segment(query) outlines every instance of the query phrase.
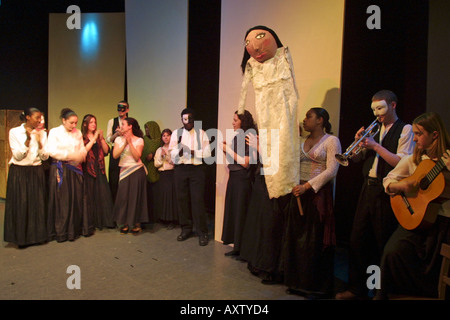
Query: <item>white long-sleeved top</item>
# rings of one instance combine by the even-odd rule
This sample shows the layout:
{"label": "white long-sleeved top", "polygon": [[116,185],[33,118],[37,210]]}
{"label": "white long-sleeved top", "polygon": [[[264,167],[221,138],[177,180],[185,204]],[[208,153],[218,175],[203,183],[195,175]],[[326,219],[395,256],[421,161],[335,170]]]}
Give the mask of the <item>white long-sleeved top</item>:
{"label": "white long-sleeved top", "polygon": [[[111,138],[112,136],[115,132],[112,131],[114,123],[114,120],[115,118],[111,119],[110,119],[107,124],[106,141],[108,143],[112,145],[114,144],[114,141],[111,141]],[[123,127],[122,126],[122,120],[120,117],[116,117],[118,118],[119,128]]]}
{"label": "white long-sleeved top", "polygon": [[[133,156],[131,151],[130,148],[129,144],[127,144],[120,155],[119,167],[131,167],[137,165],[143,165],[143,164],[140,158],[136,161]],[[115,143],[118,148],[121,148],[124,144],[125,146],[127,139],[123,136],[119,136],[118,138],[117,136]],[[139,146],[144,146],[144,141],[142,138],[136,137],[132,142],[132,143],[135,149]]]}
{"label": "white long-sleeved top", "polygon": [[[49,156],[47,149],[47,133],[43,130],[38,131],[34,129],[31,134],[31,139],[28,147],[26,147],[25,143],[27,139],[25,126],[23,125],[10,129],[9,134],[9,142],[12,153],[12,157],[9,164],[13,164],[21,166],[36,166],[41,165],[43,161],[47,160]],[[39,148],[38,138],[44,148],[40,149]]]}
{"label": "white long-sleeved top", "polygon": [[[413,160],[413,156],[412,154],[402,158],[394,169],[391,170],[383,180],[383,184],[386,193],[390,195],[395,195],[386,191],[389,184],[397,182],[412,175],[416,171],[417,167]],[[438,211],[438,215],[447,216],[445,217],[450,217],[450,201],[447,201],[442,204],[442,208]],[[426,155],[422,155],[422,160],[431,159]]]}
{"label": "white long-sleeved top", "polygon": [[[119,165],[120,169],[120,173],[119,180],[123,180],[124,179],[141,168],[143,166],[147,175],[147,169],[142,162],[140,158],[136,161],[133,156],[129,144],[127,144],[120,155]],[[122,146],[126,144],[126,138],[122,136],[118,136],[115,141],[115,147],[121,148]],[[135,149],[139,146],[144,146],[144,142],[143,138],[136,137],[132,142]]]}
{"label": "white long-sleeved top", "polygon": [[[67,161],[68,154],[75,153],[79,153],[85,157],[87,153],[83,140],[81,132],[77,129],[75,129],[71,132],[68,132],[63,125],[58,126],[50,130],[48,138],[48,152],[51,157],[56,160]],[[68,162],[76,167],[79,163]]]}
{"label": "white long-sleeved top", "polygon": [[[162,147],[161,147],[157,149],[157,150],[154,157],[154,164],[156,168],[160,171],[165,171],[172,170],[174,169],[174,165],[171,160],[170,155],[168,148]],[[166,153],[163,157],[162,155],[162,149],[163,149],[167,152]]]}
{"label": "white long-sleeved top", "polygon": [[[201,130],[202,129],[198,130],[200,135],[200,142],[201,146],[198,145],[197,136],[196,130],[194,128],[189,131],[183,128],[182,128],[176,130],[172,133],[171,138],[169,145],[169,150],[173,164],[189,164],[198,165],[202,164],[202,159],[211,157],[211,151],[210,146],[209,139],[205,131]],[[188,147],[192,150],[194,150],[194,157],[188,152],[184,152],[181,158],[179,155],[180,149],[178,141],[178,130],[182,130],[181,140],[181,144],[182,144]]]}
{"label": "white long-sleeved top", "polygon": [[322,137],[320,141],[316,144],[307,152],[304,151],[304,146],[305,138],[301,138],[301,152],[300,159],[301,163],[300,168],[300,179],[308,182],[316,193],[328,182],[335,178],[338,172],[339,164],[334,155],[341,152],[341,145],[339,139],[331,135],[327,134]]}

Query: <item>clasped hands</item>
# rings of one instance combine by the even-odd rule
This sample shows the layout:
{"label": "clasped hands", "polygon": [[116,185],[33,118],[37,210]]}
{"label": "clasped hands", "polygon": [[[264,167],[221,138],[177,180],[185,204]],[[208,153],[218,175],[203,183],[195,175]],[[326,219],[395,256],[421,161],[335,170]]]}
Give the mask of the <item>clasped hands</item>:
{"label": "clasped hands", "polygon": [[184,144],[183,144],[180,142],[178,146],[180,148],[179,155],[180,157],[184,155],[194,155],[194,150],[192,150],[187,146]]}

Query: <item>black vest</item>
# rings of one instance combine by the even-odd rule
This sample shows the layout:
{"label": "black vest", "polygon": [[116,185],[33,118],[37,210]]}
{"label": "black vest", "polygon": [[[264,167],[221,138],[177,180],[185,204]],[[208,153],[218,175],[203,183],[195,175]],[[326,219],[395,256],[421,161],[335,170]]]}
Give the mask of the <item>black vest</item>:
{"label": "black vest", "polygon": [[[109,159],[110,166],[109,164],[109,171],[111,175],[112,173],[113,172],[119,172],[119,168],[118,165],[120,161],[120,157],[116,159],[112,156],[112,148],[111,151]],[[116,127],[117,129],[119,126],[119,119],[120,118],[116,117],[113,122],[112,133],[113,135],[116,131]]]}
{"label": "black vest", "polygon": [[114,119],[112,130],[112,134],[113,134],[117,131],[116,130],[119,126],[119,118],[117,117],[115,118]]}
{"label": "black vest", "polygon": [[[385,148],[392,153],[397,153],[398,143],[400,137],[403,129],[406,124],[399,119],[392,125],[392,126],[388,132],[383,139],[381,145]],[[394,167],[390,166],[382,157],[378,157],[377,174],[377,178],[383,179]],[[375,159],[376,155],[375,151],[369,150],[367,153],[363,168],[363,173],[365,177],[367,177]],[[380,139],[380,133],[376,133],[378,134],[373,139],[379,143]]]}

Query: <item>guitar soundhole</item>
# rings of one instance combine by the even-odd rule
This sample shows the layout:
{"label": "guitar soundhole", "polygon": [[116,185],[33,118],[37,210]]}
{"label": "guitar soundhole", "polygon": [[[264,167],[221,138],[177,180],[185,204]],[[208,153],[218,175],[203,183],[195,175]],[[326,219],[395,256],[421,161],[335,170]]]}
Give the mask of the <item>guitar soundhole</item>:
{"label": "guitar soundhole", "polygon": [[422,190],[426,190],[429,186],[430,184],[427,178],[425,176],[420,182],[420,189]]}

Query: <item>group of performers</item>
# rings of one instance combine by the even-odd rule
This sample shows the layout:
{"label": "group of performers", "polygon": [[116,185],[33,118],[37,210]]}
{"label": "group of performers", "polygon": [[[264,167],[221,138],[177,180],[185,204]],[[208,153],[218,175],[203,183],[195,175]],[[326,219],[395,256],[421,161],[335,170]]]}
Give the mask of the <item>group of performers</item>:
{"label": "group of performers", "polygon": [[[381,90],[373,95],[371,107],[380,129],[376,135],[368,135],[364,127],[356,132],[355,141],[358,148],[347,157],[353,161],[363,161],[364,181],[358,201],[350,238],[349,271],[348,290],[334,294],[334,249],[336,244],[333,205],[333,182],[339,167],[336,155],[341,155],[340,139],[332,135],[328,112],[322,108],[311,108],[302,123],[306,136],[301,138],[296,126],[297,94],[294,70],[288,48],[284,47],[274,31],[264,26],[257,26],[248,30],[244,38],[246,48],[241,66],[244,76],[238,113],[243,115],[248,84],[252,84],[255,91],[255,107],[261,144],[257,145],[260,158],[248,200],[236,192],[233,199],[227,199],[225,207],[225,223],[232,218],[235,222],[233,232],[228,231],[229,223],[224,224],[223,242],[238,244],[227,254],[248,262],[248,267],[252,273],[261,277],[263,283],[284,283],[289,293],[312,297],[332,297],[341,300],[376,298],[387,299],[395,293],[434,297],[438,296],[438,283],[442,257],[439,253],[443,244],[449,244],[450,202],[444,200],[438,206],[436,219],[429,228],[405,229],[397,220],[390,203],[390,197],[397,195],[416,195],[420,190],[420,181],[404,179],[411,176],[423,160],[441,161],[445,181],[450,181],[450,137],[439,115],[431,112],[418,116],[411,125],[399,120],[396,111],[398,98],[391,90]],[[381,267],[380,288],[374,293],[369,291],[367,268],[374,265]],[[279,153],[280,162],[276,174],[268,174],[273,164],[265,157],[273,150]],[[281,132],[276,146],[265,136],[270,129],[277,129]],[[236,185],[235,178],[230,173],[230,186]],[[227,198],[233,196],[233,191],[227,189]],[[235,204],[239,202],[243,205],[238,210]],[[248,185],[243,174],[242,183]],[[246,217],[236,216],[239,211]]]}
{"label": "group of performers", "polygon": [[[333,208],[334,181],[340,165],[335,156],[341,154],[341,142],[332,134],[329,113],[323,108],[310,108],[300,127],[297,120],[298,96],[291,56],[274,31],[264,26],[256,26],[247,31],[242,65],[243,81],[239,105],[233,117],[234,140],[222,144],[228,162],[229,178],[226,192],[222,242],[234,246],[226,255],[246,262],[251,273],[261,278],[263,284],[284,283],[289,293],[314,298],[367,299],[370,293],[367,284],[367,266],[378,265],[381,270],[381,286],[375,295],[375,299],[388,299],[394,293],[437,296],[438,278],[442,259],[439,253],[442,244],[449,243],[450,209],[445,201],[440,205],[435,222],[427,229],[406,229],[398,223],[390,202],[392,196],[419,193],[421,182],[404,179],[412,176],[423,160],[441,161],[444,178],[449,181],[450,159],[450,137],[439,115],[431,112],[420,115],[409,125],[397,117],[398,98],[391,90],[381,90],[373,95],[371,109],[381,129],[375,136],[367,135],[364,126],[354,134],[359,148],[348,157],[353,161],[364,161],[364,179],[352,227],[350,242],[348,290],[334,294],[335,216]],[[212,155],[207,133],[194,127],[195,111],[187,107],[181,111],[182,127],[173,131],[166,129],[161,132],[156,122],[147,122],[143,133],[136,119],[128,117],[129,105],[123,100],[118,107],[119,116],[108,123],[106,139],[97,127],[95,115],[85,115],[81,131],[77,129],[78,117],[72,109],[61,110],[61,125],[49,131],[48,137],[41,125],[42,113],[33,107],[23,111],[23,125],[10,130],[10,144],[13,155],[10,162],[5,213],[5,241],[24,246],[55,240],[60,242],[94,234],[95,228],[118,227],[121,233],[141,233],[142,223],[153,222],[156,217],[171,224],[176,222],[182,227],[177,241],[187,240],[196,231],[200,246],[208,245],[208,225],[204,201],[205,185],[204,159]],[[247,89],[251,83],[255,91],[256,123],[251,113],[245,110]],[[110,154],[109,179],[105,178],[105,157]],[[47,180],[42,163],[50,158],[51,163]],[[273,130],[277,130],[278,140],[273,140]]]}

